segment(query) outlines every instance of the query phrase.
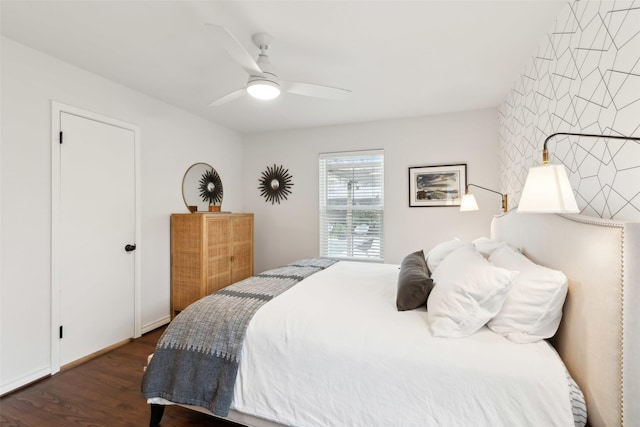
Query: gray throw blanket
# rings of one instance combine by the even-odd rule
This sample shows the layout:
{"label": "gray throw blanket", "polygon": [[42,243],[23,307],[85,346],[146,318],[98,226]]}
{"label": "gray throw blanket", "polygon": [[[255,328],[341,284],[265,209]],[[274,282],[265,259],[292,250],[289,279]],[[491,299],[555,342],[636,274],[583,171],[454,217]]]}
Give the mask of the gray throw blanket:
{"label": "gray throw blanket", "polygon": [[260,307],[307,277],[334,264],[335,260],[321,259],[309,259],[300,261],[256,275],[231,285],[192,304],[183,311],[171,322],[158,343],[152,359],[143,377],[142,386],[143,395],[147,398],[160,397],[176,403],[195,405],[209,409],[216,415],[227,416],[230,408],[243,342],[250,320]]}

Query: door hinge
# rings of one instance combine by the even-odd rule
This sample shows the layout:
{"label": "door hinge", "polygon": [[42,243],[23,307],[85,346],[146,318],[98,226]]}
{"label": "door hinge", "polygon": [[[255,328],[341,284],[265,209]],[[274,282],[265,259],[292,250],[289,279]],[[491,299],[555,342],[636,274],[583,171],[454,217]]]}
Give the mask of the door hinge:
{"label": "door hinge", "polygon": [[63,328],[62,324],[59,328],[59,338],[62,339],[63,337]]}
{"label": "door hinge", "polygon": [[59,143],[62,144],[63,142],[63,133],[61,130],[59,133]]}

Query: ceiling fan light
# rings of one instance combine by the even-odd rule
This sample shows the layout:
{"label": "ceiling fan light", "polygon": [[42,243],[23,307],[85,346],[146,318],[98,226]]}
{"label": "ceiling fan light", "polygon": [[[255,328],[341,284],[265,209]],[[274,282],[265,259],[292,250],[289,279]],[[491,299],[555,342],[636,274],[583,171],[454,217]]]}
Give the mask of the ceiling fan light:
{"label": "ceiling fan light", "polygon": [[280,92],[280,88],[278,84],[274,82],[267,80],[254,80],[249,82],[246,89],[249,94],[255,98],[263,100],[270,100],[275,98],[279,96]]}

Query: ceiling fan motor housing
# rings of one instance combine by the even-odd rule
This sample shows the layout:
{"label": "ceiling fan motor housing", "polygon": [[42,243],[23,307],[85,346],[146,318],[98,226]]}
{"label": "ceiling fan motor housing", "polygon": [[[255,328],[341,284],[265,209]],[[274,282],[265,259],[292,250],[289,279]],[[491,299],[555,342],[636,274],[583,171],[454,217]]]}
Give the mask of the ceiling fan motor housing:
{"label": "ceiling fan motor housing", "polygon": [[[280,86],[278,77],[274,72],[266,51],[269,45],[263,44],[259,46],[261,51],[256,63],[263,73],[262,75],[253,75],[249,77],[247,84],[247,91],[250,95],[259,99],[267,100],[276,98],[280,93]],[[257,36],[261,35],[259,34],[254,37],[254,43]],[[266,36],[268,35],[261,33]]]}
{"label": "ceiling fan motor housing", "polygon": [[249,94],[254,97],[259,99],[268,100],[278,97],[280,93],[280,85],[277,75],[273,71],[267,55],[263,53],[261,53],[258,58],[257,63],[263,73],[262,75],[253,75],[249,77],[246,89]]}
{"label": "ceiling fan motor housing", "polygon": [[261,53],[258,57],[257,64],[264,74],[261,76],[257,75],[249,76],[248,83],[259,80],[269,81],[279,86],[279,80],[277,74],[274,73],[273,67],[269,60],[267,53]]}

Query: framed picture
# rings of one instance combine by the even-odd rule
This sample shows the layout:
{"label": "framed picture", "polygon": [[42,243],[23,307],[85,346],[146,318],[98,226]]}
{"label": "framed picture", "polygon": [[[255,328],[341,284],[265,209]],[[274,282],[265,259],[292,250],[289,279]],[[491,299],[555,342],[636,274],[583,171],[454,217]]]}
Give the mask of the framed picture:
{"label": "framed picture", "polygon": [[452,165],[443,165],[431,166],[409,167],[409,207],[415,207],[460,206],[461,200],[466,188],[466,164],[456,164]]}

